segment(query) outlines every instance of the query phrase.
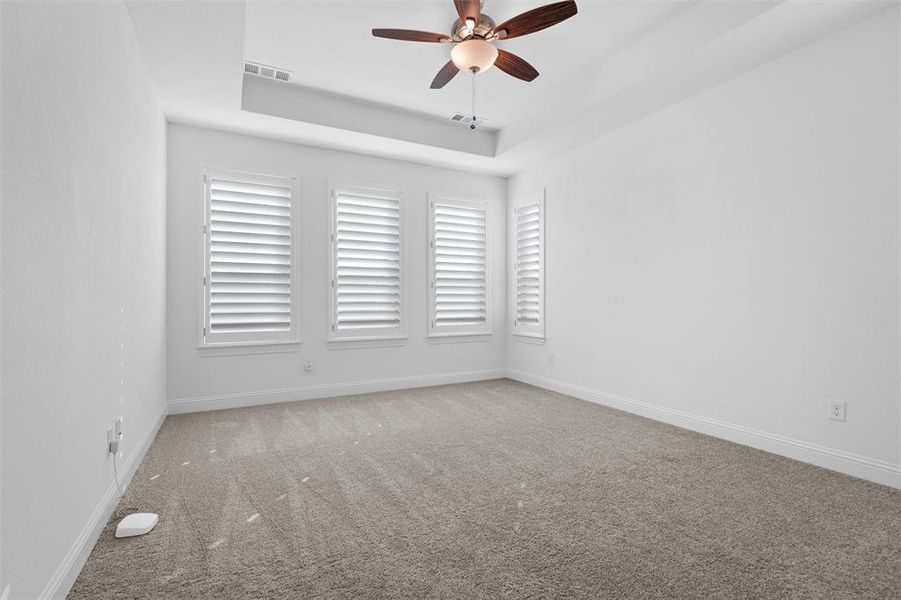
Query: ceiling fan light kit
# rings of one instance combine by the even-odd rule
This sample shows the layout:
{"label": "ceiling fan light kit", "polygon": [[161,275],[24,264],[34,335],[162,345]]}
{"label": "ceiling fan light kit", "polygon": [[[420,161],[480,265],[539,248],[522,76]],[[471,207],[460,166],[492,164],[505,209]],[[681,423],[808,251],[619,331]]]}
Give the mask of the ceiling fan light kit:
{"label": "ceiling fan light kit", "polygon": [[453,44],[450,61],[444,65],[432,81],[431,88],[436,89],[442,88],[461,70],[480,73],[495,65],[502,71],[524,81],[531,82],[539,75],[538,71],[527,62],[513,53],[498,48],[493,44],[498,40],[507,40],[536,32],[561,22],[577,14],[577,8],[574,0],[565,0],[530,10],[497,25],[489,16],[482,14],[480,0],[453,0],[459,17],[452,26],[450,35],[423,31],[396,29],[372,29],[373,36],[397,40]]}
{"label": "ceiling fan light kit", "polygon": [[478,73],[482,72],[490,68],[495,62],[498,56],[498,49],[492,44],[482,39],[473,38],[455,44],[451,52],[451,59],[458,69]]}

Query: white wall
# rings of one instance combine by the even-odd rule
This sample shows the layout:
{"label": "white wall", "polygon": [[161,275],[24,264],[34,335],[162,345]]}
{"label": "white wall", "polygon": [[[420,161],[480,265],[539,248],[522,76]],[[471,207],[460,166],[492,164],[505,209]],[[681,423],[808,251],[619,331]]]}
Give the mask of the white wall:
{"label": "white wall", "polygon": [[[713,88],[510,179],[509,198],[547,187],[547,345],[508,341],[508,366],[523,379],[571,391],[654,416],[788,452],[782,438],[799,441],[808,448],[884,472],[885,480],[901,485],[899,411],[899,93],[898,14],[897,8]],[[826,398],[848,401],[846,423],[826,419]],[[739,426],[731,434],[724,423]]]}
{"label": "white wall", "polygon": [[[2,375],[2,359],[0,359],[0,600],[7,600],[10,588],[5,582],[3,563],[3,546],[2,542],[3,534],[3,492],[4,486],[2,474],[3,464],[3,429],[2,424],[4,420]],[[0,42],[0,249],[2,249],[3,213],[3,197],[5,188],[4,167],[4,150],[2,141],[5,137],[5,121],[2,116],[5,112],[6,99],[4,94],[5,82],[2,76],[4,51],[2,42]],[[2,311],[2,250],[0,250],[0,355],[2,355],[3,326]],[[3,3],[0,3],[0,34],[2,34],[4,10]]]}
{"label": "white wall", "polygon": [[[173,412],[258,402],[277,401],[497,376],[504,367],[505,337],[504,309],[505,183],[503,179],[215,131],[177,125],[169,125],[168,288],[168,392]],[[301,350],[294,352],[224,356],[203,356],[197,348],[201,326],[202,230],[203,208],[201,172],[204,165],[299,178],[301,208],[300,221]],[[329,212],[328,186],[330,181],[398,190],[404,193],[405,211],[404,248],[404,300],[407,341],[403,346],[354,349],[330,349],[326,342],[329,325]],[[427,195],[430,191],[489,202],[490,314],[494,333],[489,340],[463,343],[429,343],[427,339]],[[304,373],[305,358],[314,360],[314,372]]]}
{"label": "white wall", "polygon": [[113,488],[113,467],[106,451],[106,431],[120,414],[125,417],[124,462],[132,461],[140,437],[151,433],[165,407],[165,123],[124,6],[114,3],[4,3],[2,25],[2,149],[3,183],[2,230],[2,485],[2,569],[0,587],[11,585],[12,598],[34,598],[46,592],[63,595],[94,540],[96,520],[104,521],[103,507]]}

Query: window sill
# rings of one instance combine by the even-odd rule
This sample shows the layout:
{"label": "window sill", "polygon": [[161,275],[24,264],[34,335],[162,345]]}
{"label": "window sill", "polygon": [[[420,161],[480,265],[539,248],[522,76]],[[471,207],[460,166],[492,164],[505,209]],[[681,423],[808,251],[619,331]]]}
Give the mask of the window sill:
{"label": "window sill", "polygon": [[481,343],[490,341],[492,336],[492,332],[482,332],[478,333],[450,333],[430,334],[427,341],[432,344],[463,343]]}
{"label": "window sill", "polygon": [[227,343],[203,345],[198,346],[198,350],[201,356],[222,356],[296,352],[300,350],[301,341],[282,342],[257,342]]}
{"label": "window sill", "polygon": [[372,348],[401,346],[406,345],[408,339],[407,336],[389,336],[391,337],[353,338],[340,338],[328,340],[327,345],[328,349],[349,349]]}
{"label": "window sill", "polygon": [[517,342],[523,343],[527,343],[535,345],[545,345],[546,341],[545,337],[539,334],[519,333],[512,333],[513,340]]}

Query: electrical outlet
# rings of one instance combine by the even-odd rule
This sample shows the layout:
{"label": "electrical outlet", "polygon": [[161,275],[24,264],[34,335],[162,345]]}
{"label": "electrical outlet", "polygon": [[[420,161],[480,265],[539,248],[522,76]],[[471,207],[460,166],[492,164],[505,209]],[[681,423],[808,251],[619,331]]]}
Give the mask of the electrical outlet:
{"label": "electrical outlet", "polygon": [[555,364],[555,358],[554,354],[550,354],[549,356],[548,354],[548,364],[552,366]]}
{"label": "electrical outlet", "polygon": [[115,433],[118,439],[119,438],[123,437],[124,433],[124,417],[121,416],[116,419],[115,424]]}
{"label": "electrical outlet", "polygon": [[305,371],[305,372],[310,373],[313,371],[313,363],[312,359],[305,359],[304,367]]}
{"label": "electrical outlet", "polygon": [[116,454],[118,451],[118,438],[116,435],[113,427],[107,428],[107,446],[109,454]]}
{"label": "electrical outlet", "polygon": [[832,420],[841,421],[846,421],[846,402],[832,399],[828,399],[828,418]]}

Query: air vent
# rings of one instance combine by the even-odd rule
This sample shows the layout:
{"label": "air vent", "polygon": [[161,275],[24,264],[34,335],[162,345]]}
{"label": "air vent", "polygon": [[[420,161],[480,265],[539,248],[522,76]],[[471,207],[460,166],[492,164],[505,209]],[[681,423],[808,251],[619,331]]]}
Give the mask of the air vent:
{"label": "air vent", "polygon": [[476,128],[479,128],[485,124],[486,120],[477,116],[473,120],[473,115],[457,111],[449,117],[449,120],[453,122],[468,126],[475,124]]}
{"label": "air vent", "polygon": [[269,79],[273,79],[286,82],[290,81],[292,73],[286,70],[267,65],[244,61],[244,73],[254,75]]}

